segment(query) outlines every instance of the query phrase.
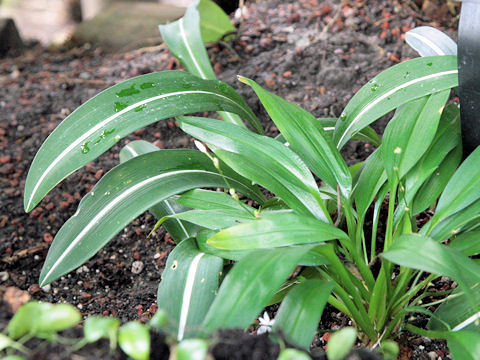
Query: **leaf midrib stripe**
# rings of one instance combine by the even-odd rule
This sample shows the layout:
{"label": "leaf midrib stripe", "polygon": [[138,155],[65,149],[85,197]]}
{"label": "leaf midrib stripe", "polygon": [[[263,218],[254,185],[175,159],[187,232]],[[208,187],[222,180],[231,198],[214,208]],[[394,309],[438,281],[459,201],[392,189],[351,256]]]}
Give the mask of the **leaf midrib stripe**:
{"label": "leaf midrib stripe", "polygon": [[132,186],[118,196],[109,203],[98,213],[97,213],[74,239],[66,249],[62,253],[45,276],[44,279],[48,279],[49,275],[54,271],[63,260],[82,239],[89,230],[101,220],[101,218],[105,215],[120,202],[140,188],[159,179],[170,176],[188,173],[209,173],[219,175],[203,170],[181,170],[160,174],[144,180]]}
{"label": "leaf midrib stripe", "polygon": [[179,21],[180,34],[183,41],[186,47],[188,53],[194,65],[203,79],[207,79],[207,77],[198,63],[194,55],[189,43],[185,32],[184,24],[184,18],[182,17]]}
{"label": "leaf midrib stripe", "polygon": [[54,159],[40,177],[37,181],[33,189],[26,208],[29,209],[35,195],[42,182],[50,171],[72,150],[80,145],[87,138],[98,130],[125,113],[145,104],[158,100],[178,95],[195,94],[207,94],[217,96],[229,101],[242,109],[241,105],[240,105],[231,99],[223,95],[217,93],[200,90],[190,90],[186,91],[182,91],[164,94],[149,98],[138,102],[127,107],[119,112],[115,113],[93,127],[73,142]]}
{"label": "leaf midrib stripe", "polygon": [[373,107],[386,98],[391,95],[400,90],[409,86],[432,78],[444,76],[452,74],[458,73],[458,69],[454,70],[445,71],[428,75],[409,81],[398,86],[390,90],[384,94],[375,99],[362,109],[359,114],[357,114],[350,124],[346,128],[341,137],[337,143],[337,147],[342,144],[343,140],[350,130],[356,123],[360,117],[361,117],[368,111]]}
{"label": "leaf midrib stripe", "polygon": [[446,55],[446,53],[434,43],[431,40],[424,36],[414,32],[409,32],[405,35],[407,36],[409,35],[418,39],[426,44],[434,51],[439,55]]}

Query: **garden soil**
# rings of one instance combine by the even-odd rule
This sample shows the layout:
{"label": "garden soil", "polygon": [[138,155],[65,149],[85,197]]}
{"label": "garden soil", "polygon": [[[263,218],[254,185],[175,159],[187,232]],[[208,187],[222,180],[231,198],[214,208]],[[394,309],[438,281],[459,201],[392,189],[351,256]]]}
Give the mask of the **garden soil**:
{"label": "garden soil", "polygon": [[[147,321],[156,310],[155,302],[157,287],[168,255],[175,245],[168,234],[161,229],[147,237],[156,221],[148,212],[131,223],[95,256],[81,267],[44,288],[38,286],[38,276],[50,244],[63,223],[74,214],[80,200],[106,172],[118,164],[118,152],[127,142],[138,139],[148,140],[161,148],[188,148],[193,146],[192,139],[180,131],[172,118],[139,130],[125,138],[98,159],[74,173],[53,189],[29,215],[23,210],[23,192],[26,175],[35,154],[49,133],[78,106],[105,88],[131,77],[152,72],[182,68],[164,46],[160,45],[119,54],[107,54],[92,43],[59,49],[48,49],[33,45],[21,55],[0,60],[0,330],[22,302],[31,299],[53,302],[69,302],[78,308],[84,316],[98,314],[118,316],[123,322],[136,319]],[[267,89],[303,107],[318,117],[338,117],[349,99],[370,79],[381,71],[397,63],[418,56],[404,42],[405,32],[418,25],[431,25],[442,29],[455,39],[458,7],[450,9],[441,1],[330,1],[310,0],[290,1],[271,0],[248,2],[243,18],[237,21],[239,35],[235,40],[207,47],[217,76],[238,90],[261,119],[269,135],[276,135],[277,131],[251,89],[235,80],[237,74],[252,78]],[[444,343],[404,333],[400,339],[402,359],[444,359],[448,352]],[[228,344],[236,343],[240,349],[251,343],[259,349],[249,353],[238,350],[239,358],[261,359],[274,358],[278,350],[262,337],[252,341],[250,334],[246,339],[226,333],[223,337]],[[374,149],[368,144],[352,141],[342,153],[349,164],[364,160]],[[348,319],[329,308],[319,328],[328,330],[348,325]],[[219,339],[219,346],[212,351],[217,359],[227,358],[237,351],[222,345]],[[329,334],[322,332],[313,343],[318,349],[325,346]],[[383,118],[372,126],[381,133],[388,118]],[[83,358],[101,358],[97,353]]]}

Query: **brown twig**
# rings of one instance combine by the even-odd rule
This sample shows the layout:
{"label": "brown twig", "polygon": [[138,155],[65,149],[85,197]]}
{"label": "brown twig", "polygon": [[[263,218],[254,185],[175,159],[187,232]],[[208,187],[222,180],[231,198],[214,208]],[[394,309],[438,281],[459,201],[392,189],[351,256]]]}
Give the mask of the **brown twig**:
{"label": "brown twig", "polygon": [[19,260],[27,257],[42,251],[48,248],[49,245],[46,243],[42,243],[42,244],[32,248],[26,249],[21,250],[10,256],[5,256],[1,258],[0,257],[0,261],[9,264],[13,264]]}

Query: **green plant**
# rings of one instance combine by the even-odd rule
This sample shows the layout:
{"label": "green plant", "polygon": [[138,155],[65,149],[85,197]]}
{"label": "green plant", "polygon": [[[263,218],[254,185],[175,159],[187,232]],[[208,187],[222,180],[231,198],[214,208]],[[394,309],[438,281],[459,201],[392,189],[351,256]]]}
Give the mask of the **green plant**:
{"label": "green plant", "polygon": [[[475,354],[459,334],[478,339],[480,267],[471,257],[480,251],[477,228],[480,198],[479,148],[463,161],[458,106],[447,103],[451,89],[458,85],[457,62],[455,55],[418,58],[393,66],[372,79],[353,97],[331,130],[332,119],[321,119],[267,91],[251,80],[240,76],[238,80],[252,87],[282,135],[276,139],[265,136],[259,121],[239,95],[228,85],[215,79],[199,34],[199,14],[193,5],[182,20],[161,29],[165,42],[193,75],[176,71],[150,74],[131,79],[106,90],[87,102],[62,122],[41,147],[28,174],[25,189],[25,208],[29,212],[55,184],[72,172],[97,157],[130,132],[153,122],[175,116],[183,131],[208,145],[197,143],[200,150],[159,150],[145,142],[128,143],[120,155],[123,163],[108,172],[81,201],[77,212],[59,231],[51,247],[39,279],[42,286],[83,264],[134,218],[149,208],[179,244],[169,256],[158,292],[158,305],[170,315],[166,327],[179,340],[211,333],[221,328],[236,327],[247,328],[268,303],[282,302],[274,330],[299,347],[309,347],[326,301],[350,317],[356,326],[364,343],[374,347],[405,329],[432,337],[445,338],[461,354]],[[338,151],[354,136],[372,140],[378,148],[364,163],[348,167]],[[382,141],[368,125],[395,109],[395,114],[386,129]],[[455,279],[459,289],[436,292],[429,285],[441,275]],[[418,312],[430,316],[429,331],[412,325],[407,317]],[[218,111],[226,121],[180,115],[204,111]],[[429,208],[435,213],[422,227],[418,227],[417,216]],[[379,221],[383,201],[388,204],[384,227]],[[240,118],[247,120],[255,132],[250,131]],[[225,191],[211,191],[203,188],[221,188]],[[371,217],[371,230],[364,226]],[[433,314],[432,305],[441,304]]]}

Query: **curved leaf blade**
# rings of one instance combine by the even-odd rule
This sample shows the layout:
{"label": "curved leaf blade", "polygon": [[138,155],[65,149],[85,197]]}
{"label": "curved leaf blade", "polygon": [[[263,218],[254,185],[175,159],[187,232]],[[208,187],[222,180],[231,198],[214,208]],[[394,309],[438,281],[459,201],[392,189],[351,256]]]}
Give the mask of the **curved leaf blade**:
{"label": "curved leaf blade", "polygon": [[187,239],[176,246],[169,256],[162,277],[158,290],[157,301],[159,308],[165,310],[170,320],[165,329],[174,334],[178,341],[196,335],[207,311],[215,297],[215,293],[218,287],[219,279],[223,266],[223,260],[218,257],[206,254],[198,250],[193,239]]}
{"label": "curved leaf blade", "polygon": [[447,340],[449,349],[454,360],[475,360],[480,352],[480,334],[473,332],[464,330],[459,332],[450,332]]}
{"label": "curved leaf blade", "polygon": [[318,120],[311,114],[299,106],[291,103],[272,93],[267,91],[252,80],[244,77],[239,76],[240,81],[252,87],[275,124],[290,146],[306,163],[315,174],[333,188],[336,188],[338,183],[341,192],[344,197],[349,199],[352,188],[352,178],[348,169],[347,165],[333,143],[330,137],[327,136]]}
{"label": "curved leaf blade", "polygon": [[197,9],[200,15],[200,26],[203,43],[215,42],[221,39],[226,34],[235,32],[235,28],[231,22],[227,14],[212,0],[200,0],[197,6]]}
{"label": "curved leaf blade", "polygon": [[200,140],[210,144],[216,155],[241,175],[265,187],[281,198],[293,209],[304,214],[312,214],[328,223],[329,216],[314,179],[308,168],[294,152],[274,139],[258,135],[229,123],[206,118],[188,117],[182,117],[178,119],[180,126],[184,131]]}
{"label": "curved leaf blade", "polygon": [[[202,41],[201,30],[202,21],[197,6],[198,2],[188,7],[184,16],[176,21],[166,25],[159,25],[159,29],[163,39],[174,56],[177,57],[189,72],[203,79],[216,80],[216,76],[210,63],[208,55]],[[219,113],[225,121],[230,122],[245,127],[245,125],[237,114],[221,111]],[[263,129],[260,123],[256,117],[252,117],[247,119],[257,132],[263,134]]]}
{"label": "curved leaf blade", "polygon": [[262,250],[252,252],[250,256],[244,258],[235,265],[225,278],[203,322],[203,328],[209,334],[221,328],[247,328],[272,297],[298,263],[299,260],[312,246],[302,246],[302,247]]}
{"label": "curved leaf blade", "polygon": [[353,135],[380,117],[403,104],[415,99],[440,91],[458,86],[457,56],[450,56],[423,57],[406,61],[389,68],[381,73],[361,88],[349,102],[336,125],[334,141],[340,150]]}
{"label": "curved leaf blade", "polygon": [[[177,244],[186,239],[195,236],[201,227],[174,217],[173,215],[187,211],[190,209],[175,202],[173,198],[162,201],[148,210],[158,219],[168,216],[171,216],[162,223],[162,224],[166,230]],[[121,163],[125,162],[134,157],[147,153],[161,150],[151,143],[143,140],[136,140],[124,146],[119,154],[120,162]]]}
{"label": "curved leaf blade", "polygon": [[[189,150],[163,150],[142,155],[116,167],[107,173],[97,184],[92,191],[81,200],[76,214],[69,219],[58,232],[50,248],[40,275],[40,284],[44,285],[79,266],[91,257],[133,219],[156,204],[177,194],[198,187],[221,187],[225,185],[225,176],[218,174],[210,159],[199,151]],[[239,192],[255,197],[256,193],[252,191],[250,187],[232,178],[227,177],[228,181],[236,186]]]}
{"label": "curved leaf blade", "polygon": [[240,96],[227,84],[214,80],[202,80],[193,75],[178,71],[166,71],[159,73],[154,73],[132,78],[103,91],[79,107],[60,124],[45,141],[35,156],[26,180],[24,202],[26,211],[30,211],[53,187],[71,173],[99,156],[125,136],[138,129],[154,122],[183,114],[206,111],[227,110],[251,119],[256,117]]}
{"label": "curved leaf blade", "polygon": [[223,250],[247,250],[275,248],[296,245],[315,244],[319,244],[325,241],[336,239],[348,239],[348,235],[339,229],[331,225],[310,217],[301,216],[290,212],[284,213],[279,212],[275,213],[264,213],[260,219],[244,223],[221,231],[217,233],[208,240],[207,244]]}
{"label": "curved leaf blade", "polygon": [[408,31],[405,35],[405,40],[409,46],[419,53],[420,56],[451,55],[457,55],[457,44],[447,35],[438,29],[428,26],[420,26]]}
{"label": "curved leaf blade", "polygon": [[311,279],[300,283],[290,291],[282,302],[276,316],[273,331],[281,331],[282,336],[285,336],[286,340],[304,349],[309,349],[314,337],[321,315],[333,288],[333,283],[328,282],[315,279]]}

